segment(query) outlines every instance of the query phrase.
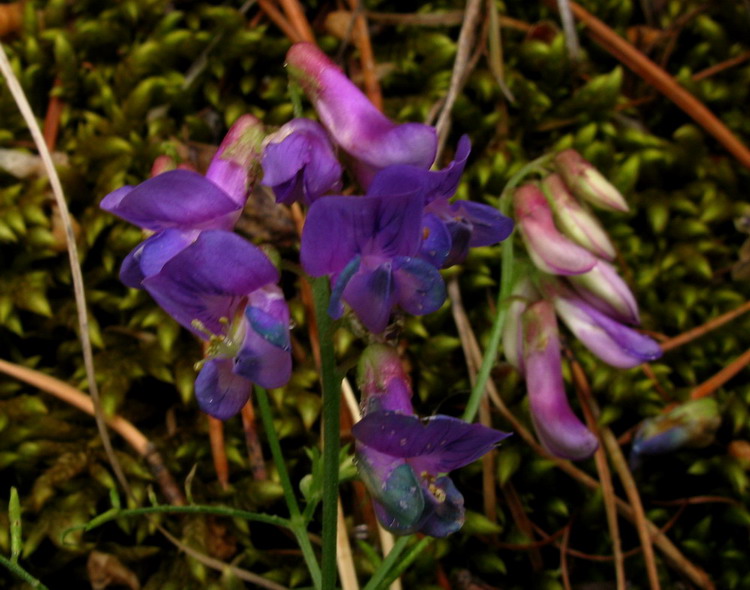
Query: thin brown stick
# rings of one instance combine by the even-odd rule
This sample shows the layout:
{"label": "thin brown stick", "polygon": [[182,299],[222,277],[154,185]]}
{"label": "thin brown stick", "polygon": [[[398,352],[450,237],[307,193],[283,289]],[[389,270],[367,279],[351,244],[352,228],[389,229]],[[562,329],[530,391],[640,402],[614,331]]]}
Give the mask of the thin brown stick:
{"label": "thin brown stick", "polygon": [[653,547],[652,534],[648,526],[649,522],[646,517],[638,490],[621,449],[617,443],[616,438],[610,429],[602,427],[602,437],[614,466],[625,489],[626,495],[632,507],[633,513],[633,520],[640,538],[650,586],[653,590],[659,590],[660,585]]}
{"label": "thin brown stick", "polygon": [[248,401],[242,409],[241,414],[247,449],[250,468],[255,480],[266,480],[268,477],[257,428],[254,409],[251,401]]}
{"label": "thin brown stick", "polygon": [[698,399],[711,395],[750,363],[750,348],[741,355],[710,378],[693,389],[690,395],[691,399]]}
{"label": "thin brown stick", "polygon": [[360,54],[360,60],[366,95],[376,108],[382,111],[383,107],[383,100],[379,82],[377,76],[374,54],[371,41],[366,17],[362,6],[359,0],[347,0],[350,6],[352,11],[354,39]]}
{"label": "thin brown stick", "polygon": [[750,300],[735,309],[716,317],[697,327],[692,329],[659,344],[664,352],[668,351],[683,345],[704,335],[714,330],[731,321],[750,310]]}
{"label": "thin brown stick", "polygon": [[[50,98],[43,126],[43,134],[46,146],[51,152],[55,151],[63,105],[62,101],[59,95],[55,94]],[[61,81],[57,78],[53,85],[53,91],[61,86]]]}
{"label": "thin brown stick", "polygon": [[625,590],[626,584],[624,565],[624,560],[619,532],[614,487],[611,474],[602,442],[602,434],[599,427],[592,402],[591,391],[580,364],[573,359],[571,363],[573,377],[576,385],[585,419],[590,430],[594,432],[599,440],[599,447],[595,453],[594,459],[601,484],[606,515],[612,543],[616,578],[617,590]]}
{"label": "thin brown stick", "polygon": [[612,55],[671,100],[717,140],[743,165],[750,168],[750,150],[701,102],[675,81],[675,79],[616,33],[608,26],[575,2],[569,3],[576,18],[585,23],[593,39]]}
{"label": "thin brown stick", "polygon": [[[185,505],[186,501],[175,481],[167,470],[160,455],[151,442],[132,423],[118,415],[106,418],[108,426],[117,433],[142,457],[147,461],[157,481],[165,496],[173,505]],[[95,413],[92,399],[84,393],[65,382],[35,370],[0,359],[0,372],[39,389],[76,408],[91,416]]]}
{"label": "thin brown stick", "polygon": [[161,526],[157,526],[158,530],[172,543],[182,551],[197,561],[208,567],[221,572],[227,571],[238,578],[262,588],[270,590],[290,590],[289,588],[267,579],[259,575],[249,571],[224,562],[209,556],[187,545],[171,534]]}
{"label": "thin brown stick", "polygon": [[[599,413],[599,409],[591,393],[591,389],[585,374],[579,364],[573,360],[573,378],[583,399],[587,420],[592,420],[597,433],[607,450],[634,512],[634,522],[643,550],[643,554],[650,586],[654,590],[659,590],[660,585],[651,535],[647,526],[647,520],[640,496],[631,472],[616,438],[610,429],[606,427],[597,427],[595,418]],[[624,578],[624,572],[618,572],[618,581],[621,574]],[[602,488],[604,491],[604,484],[602,480]]]}
{"label": "thin brown stick", "polygon": [[309,21],[306,16],[303,8],[297,0],[278,0],[290,24],[297,32],[301,40],[313,43],[315,43],[315,37]]}
{"label": "thin brown stick", "polygon": [[560,560],[561,574],[564,590],[571,590],[571,586],[569,576],[567,560],[568,547],[571,525],[569,524],[565,527],[560,546]]}
{"label": "thin brown stick", "polygon": [[[461,25],[464,20],[464,10],[455,10],[437,13],[411,13],[407,14],[397,13],[366,12],[368,19],[386,25],[429,26],[454,26]],[[529,31],[532,27],[532,25],[523,21],[505,16],[499,16],[500,26],[525,32]]]}
{"label": "thin brown stick", "polygon": [[717,74],[721,72],[736,66],[750,59],[750,51],[746,51],[732,58],[726,60],[696,73],[692,77],[692,81],[699,81]]}
{"label": "thin brown stick", "polygon": [[359,585],[351,547],[342,504],[340,495],[337,504],[337,549],[336,553],[340,584],[343,590],[359,590]]}
{"label": "thin brown stick", "polygon": [[262,10],[279,29],[294,43],[300,42],[304,40],[295,27],[290,24],[286,18],[276,7],[270,0],[258,0],[258,4]]}
{"label": "thin brown stick", "polygon": [[438,136],[438,143],[435,161],[439,161],[450,130],[452,109],[466,79],[465,74],[475,36],[481,10],[482,0],[468,0],[464,14],[464,19],[457,43],[457,50],[451,77],[450,85],[440,114],[436,125]]}
{"label": "thin brown stick", "polygon": [[210,445],[213,462],[218,480],[223,490],[229,490],[229,467],[224,445],[224,434],[222,421],[209,415],[205,415],[208,421]]}

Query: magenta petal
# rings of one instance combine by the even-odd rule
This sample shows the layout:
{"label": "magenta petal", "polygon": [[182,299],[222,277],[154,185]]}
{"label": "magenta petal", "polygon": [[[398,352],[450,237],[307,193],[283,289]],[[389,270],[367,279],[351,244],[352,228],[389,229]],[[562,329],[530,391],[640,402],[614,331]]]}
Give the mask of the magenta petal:
{"label": "magenta petal", "polygon": [[322,122],[336,142],[348,153],[366,165],[359,169],[362,173],[361,182],[368,185],[372,174],[377,170],[393,164],[408,164],[427,169],[432,165],[436,153],[437,137],[435,129],[429,126],[417,123],[395,124],[378,111],[366,97],[322,51],[312,43],[296,43],[286,55],[290,74],[302,87],[312,102]]}
{"label": "magenta petal", "polygon": [[480,424],[470,424],[456,418],[440,415],[422,419],[416,416],[387,411],[381,411],[368,414],[352,427],[352,433],[358,441],[379,452],[393,457],[406,459],[414,466],[417,473],[424,471],[433,474],[446,473],[471,463],[489,451],[510,434],[488,428]]}
{"label": "magenta petal", "polygon": [[573,275],[582,273],[592,269],[598,259],[592,253],[564,237],[555,227],[551,210],[545,197],[537,187],[532,185],[525,185],[516,190],[514,197],[514,205],[517,221],[530,256],[537,267],[548,273],[564,275]]}
{"label": "magenta petal", "polygon": [[224,333],[226,325],[219,320],[225,318],[232,322],[240,304],[250,293],[267,284],[277,282],[279,276],[277,270],[263,252],[236,234],[222,231],[206,231],[201,233],[195,242],[168,261],[157,275],[144,279],[143,285],[166,312],[187,328],[204,337],[203,333],[191,324],[198,319],[207,329],[216,334]]}
{"label": "magenta petal", "polygon": [[264,132],[262,123],[255,117],[249,114],[245,114],[238,118],[227,133],[212,160],[206,173],[206,178],[224,191],[240,208],[244,207],[249,192],[252,188],[259,171],[260,149]]}
{"label": "magenta petal", "polygon": [[246,379],[232,372],[234,364],[231,359],[214,359],[206,361],[195,382],[195,392],[198,403],[201,410],[218,419],[225,420],[237,414],[247,402],[250,396],[252,384]]}
{"label": "magenta petal", "polygon": [[158,175],[140,184],[136,188],[123,187],[106,196],[101,203],[102,208],[140,227],[155,231],[171,228],[210,229],[231,229],[241,208],[226,193],[213,183],[197,173],[185,170],[171,170]]}
{"label": "magenta petal", "polygon": [[577,417],[570,408],[564,388],[561,367],[560,345],[557,325],[552,304],[545,300],[531,304],[523,314],[524,347],[523,356],[526,381],[531,413],[535,429],[543,446],[553,454],[560,457],[576,460],[585,459],[592,455],[599,445],[597,439]]}

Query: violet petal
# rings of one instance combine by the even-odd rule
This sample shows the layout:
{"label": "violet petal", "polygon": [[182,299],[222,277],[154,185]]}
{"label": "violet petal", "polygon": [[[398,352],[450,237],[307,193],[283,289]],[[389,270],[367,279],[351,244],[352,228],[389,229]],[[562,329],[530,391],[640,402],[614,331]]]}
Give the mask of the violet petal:
{"label": "violet petal", "polygon": [[211,230],[202,232],[195,242],[183,250],[166,263],[159,273],[142,281],[144,286],[164,310],[182,325],[205,338],[204,334],[192,325],[193,320],[199,320],[207,329],[216,334],[224,333],[225,325],[219,319],[233,320],[238,307],[246,296],[264,285],[277,282],[279,276],[277,270],[263,252],[239,236],[229,232]]}
{"label": "violet petal", "polygon": [[358,441],[378,451],[392,456],[409,460],[418,472],[426,471],[433,474],[446,473],[471,463],[493,448],[509,435],[476,423],[470,424],[453,417],[438,415],[424,419],[396,412],[384,411],[368,414],[353,426],[352,433]]}
{"label": "violet petal", "polygon": [[247,402],[250,396],[252,384],[246,379],[232,372],[234,362],[230,359],[210,359],[204,365],[195,381],[195,392],[198,403],[201,410],[218,419],[225,420],[237,414]]}
{"label": "violet petal", "polygon": [[169,228],[210,229],[231,229],[241,209],[224,191],[201,175],[191,171],[178,169],[165,172],[143,182],[131,190],[124,191],[127,187],[123,187],[106,196],[100,204],[101,208],[145,229],[157,231]]}

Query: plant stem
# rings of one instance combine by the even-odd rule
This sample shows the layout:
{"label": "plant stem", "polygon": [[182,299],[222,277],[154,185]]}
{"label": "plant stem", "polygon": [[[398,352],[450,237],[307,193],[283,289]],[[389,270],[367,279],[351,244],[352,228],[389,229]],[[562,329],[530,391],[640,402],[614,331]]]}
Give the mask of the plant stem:
{"label": "plant stem", "polygon": [[388,575],[403,551],[412,537],[412,535],[397,538],[398,539],[391,550],[380,564],[369,581],[362,590],[374,590],[381,587],[384,587],[383,582]]}
{"label": "plant stem", "polygon": [[314,586],[318,589],[322,588],[321,572],[306,529],[306,524],[302,516],[286,467],[280,444],[273,425],[273,420],[268,395],[265,389],[256,386],[255,391],[258,402],[259,411],[262,420],[273,459],[277,469],[287,505],[290,515],[290,527],[296,537],[311,576]]}
{"label": "plant stem", "polygon": [[[513,270],[514,256],[513,241],[514,233],[502,244],[502,264],[500,274],[500,288],[497,301],[497,314],[493,325],[489,343],[484,355],[480,369],[462,418],[469,423],[475,419],[492,368],[495,362],[504,325],[506,313],[505,307],[511,294],[513,285]],[[520,182],[530,174],[543,169],[552,156],[547,153],[521,167],[509,180],[500,197],[500,209],[503,214],[507,215],[509,211],[512,192]]]}
{"label": "plant stem", "polygon": [[337,573],[336,560],[336,544],[340,435],[340,386],[336,375],[334,350],[332,338],[332,323],[328,314],[329,296],[328,278],[320,277],[312,280],[313,298],[318,329],[321,359],[321,375],[323,400],[322,413],[323,428],[322,470],[323,474],[322,503],[322,559],[321,564],[323,588],[333,590],[336,586]]}
{"label": "plant stem", "polygon": [[33,588],[39,590],[48,590],[47,587],[35,578],[19,565],[11,561],[2,555],[0,555],[0,564],[10,570],[14,575],[28,584]]}
{"label": "plant stem", "polygon": [[434,539],[430,537],[424,537],[415,545],[409,551],[398,563],[389,574],[381,587],[386,588],[397,578],[403,574],[427,547]]}

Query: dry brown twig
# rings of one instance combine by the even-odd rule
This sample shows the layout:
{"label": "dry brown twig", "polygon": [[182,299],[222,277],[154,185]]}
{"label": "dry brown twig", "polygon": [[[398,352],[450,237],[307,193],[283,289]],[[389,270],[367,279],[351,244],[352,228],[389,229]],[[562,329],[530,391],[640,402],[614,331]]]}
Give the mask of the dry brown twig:
{"label": "dry brown twig", "polygon": [[[670,75],[624,39],[615,33],[610,27],[574,2],[570,2],[570,7],[577,19],[585,23],[592,38],[622,63],[666,96],[716,139],[744,166],[750,168],[750,151],[707,107],[684,88]],[[548,4],[552,4],[553,0],[548,0]]]}

